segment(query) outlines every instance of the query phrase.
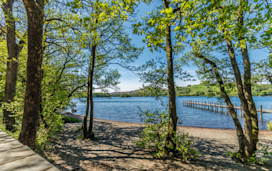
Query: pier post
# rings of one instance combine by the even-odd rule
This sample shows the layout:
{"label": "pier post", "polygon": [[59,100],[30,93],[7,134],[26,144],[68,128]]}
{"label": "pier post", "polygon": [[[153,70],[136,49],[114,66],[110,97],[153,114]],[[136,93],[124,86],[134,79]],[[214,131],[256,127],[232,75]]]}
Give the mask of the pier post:
{"label": "pier post", "polygon": [[242,107],[240,103],[240,115],[242,118],[243,112]]}
{"label": "pier post", "polygon": [[221,114],[222,112],[221,103],[220,101],[219,108]]}
{"label": "pier post", "polygon": [[215,103],[213,102],[212,101],[213,105],[213,111],[215,111]]}
{"label": "pier post", "polygon": [[260,105],[260,111],[261,121],[263,117],[262,116],[263,112],[262,111],[262,105]]}

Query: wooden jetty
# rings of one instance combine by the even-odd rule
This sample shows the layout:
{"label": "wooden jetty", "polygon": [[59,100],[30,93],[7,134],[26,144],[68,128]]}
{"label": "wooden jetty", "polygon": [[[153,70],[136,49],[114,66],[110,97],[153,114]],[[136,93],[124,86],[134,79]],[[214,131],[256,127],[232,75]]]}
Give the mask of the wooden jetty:
{"label": "wooden jetty", "polygon": [[33,151],[28,147],[23,145],[19,142],[6,134],[1,130],[0,131],[0,171],[60,171],[56,167],[40,156]]}
{"label": "wooden jetty", "polygon": [[[202,109],[204,110],[208,110],[216,112],[220,112],[221,113],[225,112],[226,114],[229,113],[229,110],[227,105],[220,102],[213,102],[201,101],[185,100],[187,101],[183,101],[183,105],[190,107]],[[264,110],[262,109],[262,105],[260,105],[260,109],[257,109],[257,112],[259,112],[262,118],[262,114],[265,113],[272,113],[272,110]],[[236,113],[239,109],[241,116],[242,114],[242,108],[240,104],[238,107],[237,102],[235,105],[234,103],[234,108],[236,111]]]}

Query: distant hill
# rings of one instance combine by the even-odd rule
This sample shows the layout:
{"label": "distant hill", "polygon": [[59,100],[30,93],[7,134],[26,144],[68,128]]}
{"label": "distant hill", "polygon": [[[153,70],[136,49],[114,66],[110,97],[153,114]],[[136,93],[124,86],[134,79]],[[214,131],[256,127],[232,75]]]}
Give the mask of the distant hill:
{"label": "distant hill", "polygon": [[[176,90],[176,96],[206,96],[211,97],[216,96],[220,96],[220,90],[218,86],[216,85],[210,85],[203,83],[196,85],[191,85],[184,87],[177,87]],[[155,91],[150,88],[144,88],[146,89],[141,89],[130,91],[119,92],[115,92],[107,94],[99,93],[94,93],[95,98],[96,97],[145,97],[154,96]],[[252,86],[252,92],[253,96],[272,96],[272,85],[268,84],[257,84]],[[231,87],[227,88],[228,93],[232,96],[237,96],[236,86]],[[159,89],[161,90],[157,91],[159,96],[167,96],[167,90],[165,89]]]}
{"label": "distant hill", "polygon": [[[202,84],[195,85],[183,87],[177,87],[177,88],[176,92],[177,96],[206,96],[210,97],[217,96],[221,96],[220,90],[218,86],[216,85],[210,85],[202,83]],[[272,85],[268,84],[257,84],[252,86],[252,92],[253,96],[272,96]],[[236,86],[231,86],[226,88],[230,96],[237,96],[237,91]]]}

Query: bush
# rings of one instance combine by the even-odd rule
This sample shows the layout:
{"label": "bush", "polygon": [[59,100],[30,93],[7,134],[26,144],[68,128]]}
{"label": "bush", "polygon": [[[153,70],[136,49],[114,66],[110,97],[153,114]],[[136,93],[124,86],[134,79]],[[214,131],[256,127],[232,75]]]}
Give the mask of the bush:
{"label": "bush", "polygon": [[56,133],[61,132],[62,130],[63,123],[62,116],[58,114],[52,113],[51,114],[46,112],[44,112],[43,115],[43,119],[40,119],[39,125],[37,133],[36,144],[35,149],[36,147],[35,151],[42,155],[44,150],[52,147],[52,143],[57,140],[58,140],[58,136],[56,136]]}
{"label": "bush", "polygon": [[271,131],[272,131],[272,121],[271,121],[267,123],[267,129]]}
{"label": "bush", "polygon": [[63,116],[62,119],[64,122],[65,123],[79,123],[82,121],[79,119],[71,117]]}
{"label": "bush", "polygon": [[166,141],[169,119],[169,115],[165,112],[161,113],[158,111],[153,112],[147,111],[142,112],[142,110],[139,114],[144,122],[144,123],[149,124],[143,131],[140,135],[140,140],[136,142],[137,146],[142,148],[151,150],[152,153],[155,158],[173,157],[177,157],[183,160],[191,160],[195,159],[197,153],[198,152],[193,149],[192,142],[189,138],[189,135],[183,133],[175,134],[174,141],[176,144],[176,149],[170,150],[175,152],[172,156],[168,156],[167,152],[170,148],[166,146]]}

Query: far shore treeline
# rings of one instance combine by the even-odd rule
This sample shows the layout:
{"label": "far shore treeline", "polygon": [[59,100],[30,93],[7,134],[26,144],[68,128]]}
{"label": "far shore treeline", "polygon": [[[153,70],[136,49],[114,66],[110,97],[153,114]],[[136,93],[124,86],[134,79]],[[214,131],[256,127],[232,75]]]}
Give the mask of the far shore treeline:
{"label": "far shore treeline", "polygon": [[[220,91],[218,86],[216,85],[212,85],[204,83],[200,83],[202,84],[194,85],[189,85],[185,87],[176,87],[176,92],[177,96],[201,96],[212,97],[216,96],[219,97],[220,95]],[[149,97],[154,96],[151,92],[151,91],[146,88],[142,88],[142,89],[124,92],[104,93],[94,93],[94,97]],[[252,88],[252,92],[253,96],[272,96],[272,86],[269,84],[254,84]],[[237,96],[237,92],[236,87],[232,87],[227,90],[230,92],[230,96]],[[167,90],[162,88],[159,92],[159,96],[167,96]],[[85,93],[77,97],[86,97]]]}

